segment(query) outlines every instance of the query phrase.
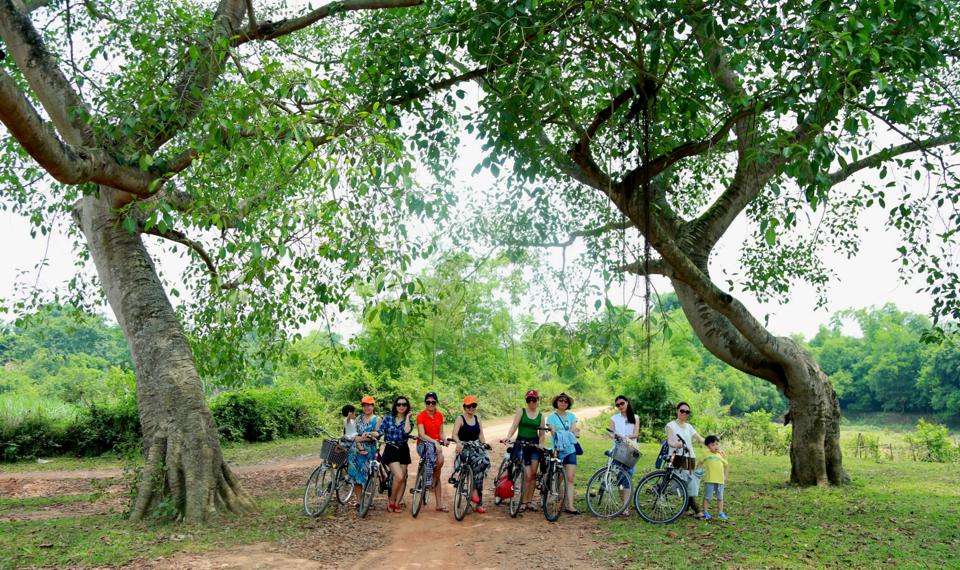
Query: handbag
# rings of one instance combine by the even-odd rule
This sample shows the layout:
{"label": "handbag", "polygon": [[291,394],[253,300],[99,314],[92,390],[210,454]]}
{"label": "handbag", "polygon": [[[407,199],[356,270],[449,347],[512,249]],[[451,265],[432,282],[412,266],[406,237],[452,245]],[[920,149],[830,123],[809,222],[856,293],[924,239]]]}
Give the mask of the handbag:
{"label": "handbag", "polygon": [[[584,451],[582,447],[579,442],[580,441],[575,441],[575,455],[583,455]],[[570,427],[566,423],[563,418],[558,415],[557,416],[566,431],[570,431]]]}

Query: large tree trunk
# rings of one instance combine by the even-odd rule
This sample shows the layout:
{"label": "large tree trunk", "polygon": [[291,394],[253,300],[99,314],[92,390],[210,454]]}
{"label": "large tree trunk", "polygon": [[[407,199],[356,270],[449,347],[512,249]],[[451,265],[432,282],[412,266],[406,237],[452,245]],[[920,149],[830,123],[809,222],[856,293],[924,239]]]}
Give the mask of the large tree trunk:
{"label": "large tree trunk", "polygon": [[685,314],[693,329],[708,350],[720,359],[740,370],[771,382],[781,390],[790,402],[789,416],[793,425],[790,455],[791,461],[791,482],[800,485],[842,484],[849,480],[843,468],[839,439],[840,409],[836,394],[828,379],[808,352],[791,339],[770,335],[768,342],[762,346],[756,346],[745,338],[727,318],[712,308],[690,287],[679,280],[673,279],[672,283]]}
{"label": "large tree trunk", "polygon": [[125,334],[136,370],[138,403],[143,437],[145,465],[132,515],[133,520],[142,519],[161,502],[172,502],[185,522],[206,521],[217,513],[241,512],[254,508],[254,503],[223,460],[217,430],[205,401],[191,349],[139,234],[132,234],[123,227],[111,204],[114,191],[101,186],[100,196],[86,196],[74,211],[75,218],[85,237],[109,303]]}

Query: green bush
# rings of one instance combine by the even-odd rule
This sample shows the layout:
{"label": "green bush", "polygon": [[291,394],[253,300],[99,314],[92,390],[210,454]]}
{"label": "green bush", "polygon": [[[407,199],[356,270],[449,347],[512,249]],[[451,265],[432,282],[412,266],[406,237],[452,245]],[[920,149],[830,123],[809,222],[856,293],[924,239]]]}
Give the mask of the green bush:
{"label": "green bush", "polygon": [[62,453],[61,446],[64,441],[64,428],[49,418],[42,416],[32,416],[23,418],[16,422],[0,422],[0,460],[8,462],[58,454]]}
{"label": "green bush", "polygon": [[95,456],[110,452],[120,455],[129,455],[137,452],[141,445],[142,438],[138,408],[134,397],[129,397],[114,404],[103,406],[92,405],[81,412],[78,416],[77,421],[68,425],[65,431],[65,436],[69,442],[64,452],[79,456]]}
{"label": "green bush", "polygon": [[257,442],[270,441],[285,437],[309,435],[318,424],[317,419],[311,408],[300,394],[293,389],[248,389],[222,394],[211,402],[211,411],[218,427],[221,439],[228,441],[240,441]]}
{"label": "green bush", "polygon": [[927,422],[922,418],[918,421],[915,433],[906,435],[905,438],[910,446],[912,456],[915,460],[933,462],[949,462],[957,459],[960,454],[960,450],[954,447],[949,438],[948,427]]}
{"label": "green bush", "polygon": [[788,427],[782,427],[772,422],[772,413],[761,410],[746,414],[741,417],[732,417],[724,419],[719,430],[724,440],[741,445],[755,453],[766,455],[772,454],[779,455],[786,454],[790,448],[792,429]]}

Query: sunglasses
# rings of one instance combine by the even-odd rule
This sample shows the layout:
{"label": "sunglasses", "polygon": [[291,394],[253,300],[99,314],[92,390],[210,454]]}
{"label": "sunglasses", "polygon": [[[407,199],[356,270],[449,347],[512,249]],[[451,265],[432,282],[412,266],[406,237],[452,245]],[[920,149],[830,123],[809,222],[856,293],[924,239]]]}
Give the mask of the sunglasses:
{"label": "sunglasses", "polygon": [[469,405],[464,405],[464,408],[467,409],[473,409],[477,408],[478,404],[467,404]]}
{"label": "sunglasses", "polygon": [[397,404],[395,404],[399,407],[401,406],[405,407],[409,407],[409,403],[405,402],[397,402]]}
{"label": "sunglasses", "polygon": [[621,407],[626,405],[626,402],[623,401],[615,403],[616,407]]}
{"label": "sunglasses", "polygon": [[567,399],[565,398],[561,398],[556,401],[559,403],[568,403],[569,405],[570,401]]}
{"label": "sunglasses", "polygon": [[435,400],[429,400],[424,402],[427,405],[436,405],[438,402]]}
{"label": "sunglasses", "polygon": [[526,400],[527,403],[536,402],[538,401],[538,398],[532,397],[526,398]]}
{"label": "sunglasses", "polygon": [[692,412],[688,409],[682,409],[677,411],[680,413],[683,414],[689,414]]}

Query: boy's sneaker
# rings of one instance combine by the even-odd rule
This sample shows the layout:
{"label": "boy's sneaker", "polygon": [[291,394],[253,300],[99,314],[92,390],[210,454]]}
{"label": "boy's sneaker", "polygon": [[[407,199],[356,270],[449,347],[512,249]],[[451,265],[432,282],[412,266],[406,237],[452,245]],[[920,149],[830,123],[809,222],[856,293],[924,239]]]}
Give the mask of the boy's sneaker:
{"label": "boy's sneaker", "polygon": [[724,513],[726,512],[721,512],[718,518],[722,520],[727,520],[728,516]]}
{"label": "boy's sneaker", "polygon": [[699,477],[700,477],[704,474],[704,470],[702,469],[698,469],[693,471],[693,473]]}
{"label": "boy's sneaker", "polygon": [[703,514],[703,520],[710,520],[712,517],[709,512],[704,511]]}

